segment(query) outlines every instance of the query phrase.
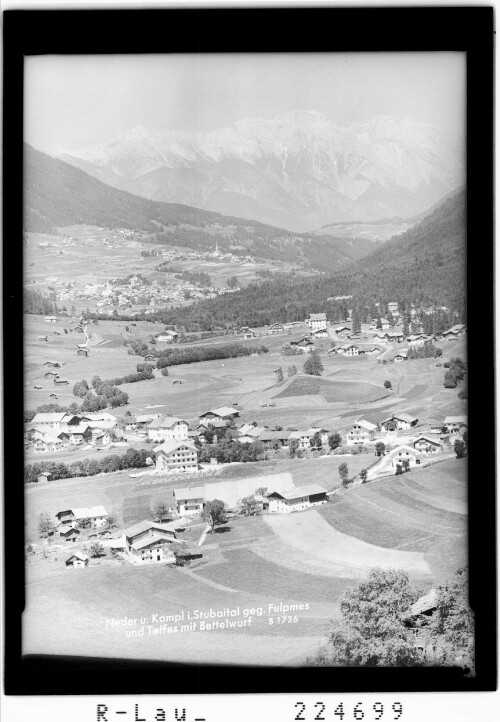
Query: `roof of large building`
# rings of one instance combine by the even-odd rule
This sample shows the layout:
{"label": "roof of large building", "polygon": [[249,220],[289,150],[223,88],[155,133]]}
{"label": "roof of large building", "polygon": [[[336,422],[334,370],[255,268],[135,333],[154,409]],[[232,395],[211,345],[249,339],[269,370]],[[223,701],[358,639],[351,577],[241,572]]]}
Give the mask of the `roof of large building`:
{"label": "roof of large building", "polygon": [[143,520],[124,530],[124,535],[127,537],[133,537],[146,531],[153,529],[171,533],[175,532],[175,527],[178,526],[178,522],[161,523],[148,520]]}
{"label": "roof of large building", "polygon": [[75,518],[80,519],[84,519],[92,517],[107,516],[108,514],[106,510],[103,505],[98,505],[98,506],[78,508],[72,508],[71,510]]}
{"label": "roof of large building", "polygon": [[389,417],[383,420],[381,423],[384,423],[393,419],[396,419],[408,423],[412,423],[418,420],[417,418],[402,412],[395,412]]}
{"label": "roof of large building", "polygon": [[180,447],[184,446],[191,450],[197,451],[196,447],[189,439],[183,440],[178,440],[173,439],[164,441],[160,446],[154,447],[153,452],[158,453],[162,452],[168,454],[173,452]]}
{"label": "roof of large building", "polygon": [[267,496],[274,494],[278,494],[283,498],[289,500],[311,495],[316,494],[326,493],[327,491],[324,487],[317,483],[313,483],[305,486],[292,488],[279,491],[268,491]]}
{"label": "roof of large building", "polygon": [[201,498],[205,498],[206,491],[204,486],[199,486],[197,487],[191,487],[179,489],[174,489],[174,496],[176,500],[188,500]]}
{"label": "roof of large building", "polygon": [[354,422],[359,426],[360,426],[368,431],[372,431],[376,429],[377,425],[363,418],[362,418]]}
{"label": "roof of large building", "polygon": [[180,423],[188,423],[185,421],[177,417],[165,416],[154,420],[150,423],[149,427],[150,429],[155,428],[172,428],[175,424]]}
{"label": "roof of large building", "polygon": [[160,533],[154,531],[152,534],[145,537],[135,542],[130,543],[133,549],[139,550],[145,547],[162,542],[177,543],[182,543],[181,540],[178,540],[173,537],[166,537]]}
{"label": "roof of large building", "polygon": [[314,321],[326,321],[326,313],[317,313],[315,314],[310,314],[309,319],[309,320]]}
{"label": "roof of large building", "polygon": [[37,413],[33,419],[31,423],[35,425],[38,423],[50,423],[61,422],[66,415],[66,412],[59,413]]}
{"label": "roof of large building", "polygon": [[458,416],[449,416],[445,417],[444,421],[444,425],[456,423],[467,425],[467,417],[464,415],[460,415]]}
{"label": "roof of large building", "polygon": [[402,450],[407,450],[414,454],[418,453],[414,450],[416,449],[405,444],[401,444],[386,454],[390,457],[395,456]]}
{"label": "roof of large building", "polygon": [[240,411],[234,407],[230,407],[222,406],[224,407],[219,407],[215,409],[212,409],[200,415],[200,418],[208,414],[213,414],[217,416],[224,417],[235,415],[240,413]]}
{"label": "roof of large building", "polygon": [[80,551],[76,551],[71,554],[71,556],[65,561],[70,561],[71,559],[75,557],[81,561],[85,561],[89,559],[88,555]]}
{"label": "roof of large building", "polygon": [[424,440],[435,445],[442,446],[442,442],[437,438],[433,438],[427,435],[423,434],[416,438],[415,437],[414,443],[415,443],[423,439]]}

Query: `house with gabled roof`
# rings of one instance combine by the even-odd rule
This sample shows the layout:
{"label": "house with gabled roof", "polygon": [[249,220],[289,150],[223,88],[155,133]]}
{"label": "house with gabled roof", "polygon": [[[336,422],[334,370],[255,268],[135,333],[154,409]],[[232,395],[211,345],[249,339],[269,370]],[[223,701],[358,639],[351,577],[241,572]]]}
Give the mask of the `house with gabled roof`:
{"label": "house with gabled roof", "polygon": [[443,425],[447,430],[449,434],[458,433],[468,428],[468,421],[467,416],[463,415],[458,416],[447,416],[444,420]]}
{"label": "house with gabled roof", "polygon": [[269,513],[290,513],[307,509],[313,506],[326,503],[327,501],[327,490],[319,484],[313,483],[305,486],[276,491],[277,490],[268,490],[266,495],[269,503]]}
{"label": "house with gabled roof", "polygon": [[[286,445],[290,434],[290,432],[282,430],[283,431],[269,430],[267,429],[262,432],[258,438],[259,441],[270,446],[278,442],[282,446]],[[253,441],[255,440],[251,437],[248,437]],[[240,443],[243,440],[239,439]]]}
{"label": "house with gabled roof", "polygon": [[363,418],[356,420],[351,429],[346,435],[346,442],[347,446],[361,445],[373,442],[377,428],[377,425]]}
{"label": "house with gabled roof", "polygon": [[421,459],[419,458],[420,454],[418,450],[411,446],[403,444],[388,452],[384,458],[384,462],[388,464],[389,460],[391,465],[395,470],[398,465],[404,467],[404,462],[408,462],[410,468],[420,464]]}
{"label": "house with gabled roof", "polygon": [[402,362],[407,360],[408,358],[408,351],[406,350],[400,350],[394,357],[394,362]]}
{"label": "house with gabled roof", "polygon": [[69,525],[63,525],[58,527],[59,536],[67,542],[75,542],[78,538],[80,534],[79,529]]}
{"label": "house with gabled roof", "polygon": [[296,341],[290,341],[288,345],[292,348],[298,349],[305,353],[309,353],[315,350],[315,345],[312,340],[307,337],[304,337]]}
{"label": "house with gabled roof", "polygon": [[51,429],[55,431],[60,429],[66,416],[66,412],[57,412],[55,413],[37,413],[31,421],[32,425],[40,429],[45,430]]}
{"label": "house with gabled roof", "polygon": [[425,344],[429,339],[425,334],[415,334],[409,335],[406,339],[407,343],[411,346],[421,346]]}
{"label": "house with gabled roof", "polygon": [[179,440],[171,439],[165,441],[160,445],[153,449],[157,471],[198,471],[198,453],[197,448],[190,440]]}
{"label": "house with gabled roof", "polygon": [[283,333],[284,329],[284,328],[283,324],[279,323],[274,323],[269,327],[268,332],[270,334],[274,334]]}
{"label": "house with gabled roof", "polygon": [[172,545],[185,543],[176,539],[175,524],[170,523],[166,524],[144,520],[126,529],[124,533],[126,547],[126,551],[135,563],[140,563],[175,562],[175,557]]}
{"label": "house with gabled roof", "polygon": [[174,489],[174,496],[176,503],[178,513],[182,516],[191,515],[201,513],[205,505],[206,499],[206,491],[204,486],[198,486],[179,489]]}
{"label": "house with gabled roof", "polygon": [[65,562],[66,567],[80,568],[83,567],[88,566],[89,560],[89,556],[83,552],[79,551],[75,551]]}
{"label": "house with gabled roof", "polygon": [[184,440],[188,439],[188,432],[189,430],[188,423],[184,420],[177,417],[169,416],[164,416],[152,421],[148,427],[148,436],[150,440],[159,442],[169,440]]}
{"label": "house with gabled roof", "polygon": [[347,333],[351,331],[351,327],[347,325],[343,324],[340,325],[334,328],[335,333],[338,334],[343,333]]}
{"label": "house with gabled roof", "polygon": [[442,338],[446,340],[452,340],[456,338],[460,337],[466,334],[466,326],[463,324],[456,324],[449,329],[441,333]]}
{"label": "house with gabled roof", "polygon": [[224,406],[214,409],[210,410],[204,413],[199,416],[200,420],[203,419],[218,419],[229,420],[234,417],[238,417],[240,415],[240,411],[237,408]]}
{"label": "house with gabled roof", "polygon": [[35,440],[33,447],[34,452],[39,453],[55,452],[63,449],[64,445],[63,441],[59,437],[56,432],[47,431],[47,432]]}
{"label": "house with gabled roof", "polygon": [[56,514],[58,521],[63,525],[74,527],[81,522],[89,522],[93,528],[99,528],[104,526],[107,522],[108,514],[104,506],[99,505],[92,507],[74,508],[61,511]]}
{"label": "house with gabled roof", "polygon": [[359,356],[359,347],[353,344],[345,344],[337,348],[337,354],[345,356]]}
{"label": "house with gabled roof", "polygon": [[439,439],[435,437],[433,438],[427,435],[422,435],[414,440],[413,445],[416,450],[420,453],[431,454],[440,453],[442,450],[442,443]]}
{"label": "house with gabled roof", "polygon": [[305,320],[311,333],[321,331],[326,331],[327,324],[327,320],[326,313],[316,313],[314,314],[310,314],[309,318]]}
{"label": "house with gabled roof", "polygon": [[418,422],[418,418],[402,412],[395,412],[388,418],[380,422],[380,426],[388,430],[387,427],[391,427],[394,421],[397,430],[403,430],[408,429],[415,426]]}

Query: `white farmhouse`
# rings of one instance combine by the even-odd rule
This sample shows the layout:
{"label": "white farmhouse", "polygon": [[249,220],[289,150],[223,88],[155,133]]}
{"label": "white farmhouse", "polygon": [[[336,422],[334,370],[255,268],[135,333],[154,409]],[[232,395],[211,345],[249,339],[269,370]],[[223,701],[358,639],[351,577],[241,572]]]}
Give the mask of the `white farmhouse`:
{"label": "white farmhouse", "polygon": [[188,424],[186,421],[176,417],[165,416],[154,420],[149,424],[148,431],[148,436],[150,440],[159,442],[169,440],[188,440]]}
{"label": "white farmhouse", "polygon": [[309,485],[301,487],[295,487],[287,490],[273,491],[267,494],[270,513],[289,513],[306,509],[327,502],[327,490],[319,484],[314,483]]}

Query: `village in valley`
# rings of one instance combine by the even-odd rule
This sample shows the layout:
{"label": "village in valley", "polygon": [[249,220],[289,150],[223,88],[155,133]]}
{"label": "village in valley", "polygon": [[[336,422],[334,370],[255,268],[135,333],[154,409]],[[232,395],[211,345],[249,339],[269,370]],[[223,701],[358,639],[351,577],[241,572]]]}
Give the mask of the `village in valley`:
{"label": "village in valley", "polygon": [[[26,59],[23,206],[24,467],[26,604],[23,613],[23,654],[123,659],[200,665],[402,667],[458,666],[467,674],[474,668],[474,618],[468,603],[468,403],[465,162],[463,120],[465,53],[381,56],[379,66],[362,54],[269,54],[259,62],[235,52],[234,61],[188,54],[130,56],[130,66],[119,56],[31,56]],[[420,90],[407,108],[408,76]]]}
{"label": "village in valley", "polygon": [[[319,311],[299,323],[275,323],[263,328],[238,327],[206,341],[206,348],[222,350],[228,342],[239,344],[246,355],[212,360],[162,367],[161,359],[200,345],[201,339],[181,342],[182,330],[147,321],[98,320],[98,308],[75,317],[69,315],[27,316],[26,359],[27,363],[26,410],[25,439],[27,495],[27,556],[29,573],[40,579],[81,567],[82,583],[113,585],[121,585],[142,566],[158,567],[197,587],[218,584],[235,592],[247,555],[253,558],[240,594],[251,594],[253,573],[268,563],[285,576],[283,590],[302,576],[326,582],[335,574],[344,584],[369,566],[390,564],[394,554],[428,580],[444,563],[415,541],[401,551],[376,527],[369,534],[370,522],[361,535],[337,516],[338,505],[369,504],[362,514],[376,514],[390,490],[391,510],[387,525],[406,519],[406,531],[420,529],[423,502],[445,515],[430,537],[452,543],[463,524],[447,532],[450,512],[457,521],[465,510],[465,454],[467,435],[466,402],[443,382],[451,359],[465,358],[466,327],[458,322],[436,334],[424,333],[420,319],[439,310],[409,308],[407,324],[393,301],[369,323],[359,323],[348,307],[345,322]],[[124,375],[110,381],[123,397],[110,395],[101,409],[96,399],[106,398],[102,379],[112,372]],[[355,563],[342,550],[349,539],[358,550]],[[463,558],[461,545],[449,550],[454,563]],[[389,488],[397,478],[404,491],[394,497]],[[304,653],[306,637],[298,635],[297,657]],[[310,534],[294,537],[304,524],[312,526]],[[445,499],[453,485],[452,497],[435,507],[436,494]],[[320,584],[314,595],[326,601]],[[78,583],[68,576],[63,585]]]}

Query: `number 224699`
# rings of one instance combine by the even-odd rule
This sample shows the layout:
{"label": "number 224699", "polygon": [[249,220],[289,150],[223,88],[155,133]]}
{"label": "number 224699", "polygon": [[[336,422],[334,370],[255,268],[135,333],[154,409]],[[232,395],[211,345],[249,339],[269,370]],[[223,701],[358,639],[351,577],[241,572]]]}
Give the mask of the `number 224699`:
{"label": "number 224699", "polygon": [[341,702],[333,709],[327,712],[327,706],[322,702],[317,702],[313,705],[313,709],[306,709],[306,704],[302,702],[296,702],[295,707],[297,713],[293,719],[299,722],[344,722],[349,722],[350,720],[370,722],[378,722],[383,719],[388,721],[391,720],[395,721],[400,720],[403,714],[403,705],[399,702],[384,705],[380,702],[376,702],[371,705],[359,702],[353,707],[348,706]]}

